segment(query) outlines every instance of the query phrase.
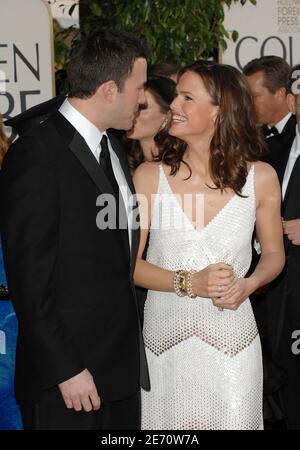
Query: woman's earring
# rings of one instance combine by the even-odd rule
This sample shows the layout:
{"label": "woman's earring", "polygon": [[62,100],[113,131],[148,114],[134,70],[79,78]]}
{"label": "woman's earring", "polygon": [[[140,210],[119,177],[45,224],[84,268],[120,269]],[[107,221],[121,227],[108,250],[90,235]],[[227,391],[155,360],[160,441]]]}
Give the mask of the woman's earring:
{"label": "woman's earring", "polygon": [[165,129],[168,123],[169,119],[170,118],[166,117],[160,127],[158,131],[159,132]]}

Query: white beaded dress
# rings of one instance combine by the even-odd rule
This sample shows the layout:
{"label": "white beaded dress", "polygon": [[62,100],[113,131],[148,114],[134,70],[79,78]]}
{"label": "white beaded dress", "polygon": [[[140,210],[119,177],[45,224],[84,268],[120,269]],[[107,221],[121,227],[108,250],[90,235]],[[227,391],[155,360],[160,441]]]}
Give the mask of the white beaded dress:
{"label": "white beaded dress", "polygon": [[[236,311],[227,310],[219,311],[208,298],[182,298],[173,293],[153,291],[149,290],[144,311],[144,337],[150,374],[151,391],[142,391],[142,429],[153,430],[254,430],[263,428],[262,409],[262,361],[260,340],[250,301],[245,300]],[[254,164],[250,169],[242,193],[246,198],[235,195],[201,231],[196,230],[182,209],[169,184],[162,165],[160,164],[158,190],[153,206],[147,261],[160,267],[174,271],[181,269],[190,270],[200,270],[213,263],[224,262],[232,266],[236,277],[241,278],[247,273],[251,260],[251,241],[255,220],[256,205],[254,186]]]}

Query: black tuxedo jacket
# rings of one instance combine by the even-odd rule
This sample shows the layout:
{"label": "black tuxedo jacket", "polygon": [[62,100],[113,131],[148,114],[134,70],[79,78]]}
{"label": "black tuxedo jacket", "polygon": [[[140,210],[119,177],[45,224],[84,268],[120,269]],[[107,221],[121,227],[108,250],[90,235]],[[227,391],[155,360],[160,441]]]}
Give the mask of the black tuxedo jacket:
{"label": "black tuxedo jacket", "polygon": [[289,155],[295,136],[296,123],[296,119],[294,115],[292,115],[286,124],[281,134],[266,139],[268,146],[268,150],[265,157],[262,159],[272,165],[275,169],[279,178],[280,184],[282,184],[284,174],[286,166],[288,161]]}
{"label": "black tuxedo jacket", "polygon": [[[110,183],[82,137],[58,111],[45,122],[22,136],[13,144],[6,155],[1,173],[1,229],[5,263],[9,289],[19,322],[19,331],[17,347],[15,385],[16,398],[20,402],[35,402],[54,403],[63,401],[57,385],[79,373],[86,368],[91,372],[102,401],[113,401],[128,397],[137,391],[140,385],[149,390],[149,380],[133,278],[133,273],[139,240],[139,230],[132,231],[132,248],[130,253],[127,230],[99,230],[96,225],[96,218],[99,208],[96,204],[97,197],[102,193],[114,194]],[[130,189],[134,191],[125,156],[119,143],[113,136],[109,135],[114,150],[118,156]]]}
{"label": "black tuxedo jacket", "polygon": [[[285,235],[284,239],[286,258],[286,264],[284,269],[277,279],[273,281],[267,295],[269,333],[268,333],[274,354],[280,353],[284,360],[293,357],[291,350],[292,341],[291,336],[294,330],[300,329],[300,303],[299,299],[300,285],[300,246],[293,245]],[[288,160],[290,152],[296,133],[296,120],[294,115],[288,121],[285,132],[277,136],[272,137],[268,139],[269,152],[268,161],[276,170],[281,186],[282,184],[285,170]],[[295,171],[292,172],[283,203],[281,212],[283,219],[287,220],[300,219],[300,170],[295,167]]]}

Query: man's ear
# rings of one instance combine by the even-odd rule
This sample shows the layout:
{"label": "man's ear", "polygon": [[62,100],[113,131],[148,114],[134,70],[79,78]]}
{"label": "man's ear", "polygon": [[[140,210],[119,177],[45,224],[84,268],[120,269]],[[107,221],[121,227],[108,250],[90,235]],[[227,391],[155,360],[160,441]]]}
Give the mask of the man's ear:
{"label": "man's ear", "polygon": [[96,93],[103,98],[106,102],[111,103],[113,102],[115,98],[118,91],[118,88],[114,80],[110,80],[101,84],[97,90]]}
{"label": "man's ear", "polygon": [[282,87],[278,89],[275,94],[278,100],[281,102],[285,101],[287,94],[286,89],[283,87]]}
{"label": "man's ear", "polygon": [[289,93],[288,92],[287,99],[287,104],[290,111],[290,113],[291,111],[294,115],[296,111],[295,102],[295,96],[293,94]]}

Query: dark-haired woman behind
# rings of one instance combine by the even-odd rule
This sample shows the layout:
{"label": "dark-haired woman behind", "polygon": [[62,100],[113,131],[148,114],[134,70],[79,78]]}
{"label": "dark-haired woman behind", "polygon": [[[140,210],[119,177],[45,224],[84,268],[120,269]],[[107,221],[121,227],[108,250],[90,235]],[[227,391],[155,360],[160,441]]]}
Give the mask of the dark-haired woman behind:
{"label": "dark-haired woman behind", "polygon": [[[249,297],[253,291],[274,279],[284,267],[284,256],[280,210],[280,188],[275,172],[269,165],[258,161],[265,148],[255,126],[252,100],[244,77],[234,67],[199,61],[181,70],[177,87],[177,96],[171,105],[172,121],[169,133],[179,139],[175,145],[160,152],[157,162],[146,162],[140,165],[134,175],[136,189],[140,196],[140,209],[142,226],[141,241],[135,273],[136,284],[149,289],[145,307],[144,336],[150,373],[151,392],[142,392],[142,429],[262,429],[262,366],[260,341]],[[261,259],[254,273],[245,279],[251,260],[251,240],[255,222],[262,251]],[[149,229],[150,239],[146,262],[141,259]]]}
{"label": "dark-haired woman behind", "polygon": [[173,80],[161,76],[149,75],[145,87],[145,97],[146,101],[139,109],[134,121],[133,128],[126,133],[128,139],[127,144],[127,153],[130,167],[133,172],[143,161],[151,161],[158,156],[159,151],[165,150],[174,146],[176,139],[168,134],[168,130],[170,121],[170,105],[174,99],[176,85]]}

